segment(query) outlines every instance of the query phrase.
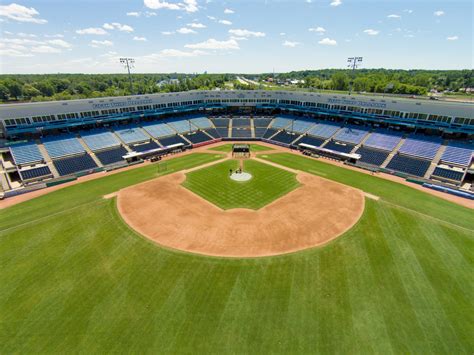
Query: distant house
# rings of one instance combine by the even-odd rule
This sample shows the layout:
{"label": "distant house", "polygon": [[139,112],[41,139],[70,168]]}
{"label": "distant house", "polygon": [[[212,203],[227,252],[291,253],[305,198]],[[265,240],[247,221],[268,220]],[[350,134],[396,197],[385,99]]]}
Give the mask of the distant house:
{"label": "distant house", "polygon": [[167,80],[163,80],[157,83],[156,86],[161,87],[165,85],[177,85],[181,82],[180,81],[179,79],[169,79]]}

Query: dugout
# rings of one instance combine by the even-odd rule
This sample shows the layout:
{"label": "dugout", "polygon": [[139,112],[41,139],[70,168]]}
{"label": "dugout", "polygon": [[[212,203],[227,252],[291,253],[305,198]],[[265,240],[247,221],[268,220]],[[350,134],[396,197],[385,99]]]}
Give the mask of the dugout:
{"label": "dugout", "polygon": [[250,157],[250,145],[248,144],[233,144],[232,149],[232,156],[235,157],[235,156],[240,157]]}

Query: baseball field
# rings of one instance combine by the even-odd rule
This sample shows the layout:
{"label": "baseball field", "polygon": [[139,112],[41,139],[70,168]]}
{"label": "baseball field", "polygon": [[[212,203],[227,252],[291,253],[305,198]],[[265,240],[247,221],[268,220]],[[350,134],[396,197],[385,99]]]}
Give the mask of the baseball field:
{"label": "baseball field", "polygon": [[[253,147],[258,156],[243,163],[253,176],[249,182],[229,182],[228,171],[239,165],[226,155],[228,148],[209,149],[169,159],[163,169],[151,164],[67,187],[19,204],[0,210],[0,353],[106,353],[392,353],[472,353],[474,349],[473,282],[474,214],[470,209],[398,183],[298,155]],[[209,208],[224,213],[245,208],[247,224],[253,225],[251,214],[261,215],[273,211],[282,201],[296,197],[292,203],[303,213],[319,214],[317,206],[305,209],[304,186],[320,181],[329,184],[319,193],[305,198],[311,203],[326,200],[324,190],[336,194],[337,186],[355,200],[349,204],[343,199],[331,205],[342,208],[357,203],[357,192],[363,195],[362,212],[343,234],[294,252],[290,249],[280,255],[256,257],[222,257],[192,251],[193,243],[188,240],[186,247],[169,245],[138,231],[141,227],[129,222],[133,216],[120,207],[120,201],[128,196],[155,196],[164,200],[166,194],[159,194],[160,183],[173,184],[182,195],[174,202],[200,200]],[[328,233],[326,219],[312,224],[305,218],[306,233]],[[160,213],[159,208],[149,215],[148,224],[160,236]],[[193,240],[207,240],[210,229],[194,230]],[[158,208],[148,201],[135,204],[130,210]],[[187,225],[186,213],[174,215],[174,224]],[[298,217],[279,210],[280,219]]]}

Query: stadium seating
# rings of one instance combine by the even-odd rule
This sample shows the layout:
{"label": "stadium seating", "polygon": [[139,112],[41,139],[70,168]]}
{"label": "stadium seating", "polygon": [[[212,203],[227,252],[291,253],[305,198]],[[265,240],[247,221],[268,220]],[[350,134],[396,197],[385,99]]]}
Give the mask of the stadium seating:
{"label": "stadium seating", "polygon": [[14,161],[16,165],[31,164],[31,163],[40,162],[44,160],[44,159],[36,144],[31,142],[26,143],[18,144],[10,146],[10,151],[12,155]]}
{"label": "stadium seating", "polygon": [[159,141],[163,146],[168,146],[180,143],[184,144],[185,146],[189,146],[189,143],[183,139],[183,138],[178,135],[174,135],[168,137],[160,138]]}
{"label": "stadium seating", "polygon": [[131,126],[129,126],[126,128],[116,129],[115,131],[126,144],[131,144],[149,140],[149,138],[140,128]]}
{"label": "stadium seating", "polygon": [[93,131],[85,132],[81,132],[81,136],[84,141],[91,150],[94,151],[116,146],[120,145],[120,142],[115,135],[108,131],[104,130],[95,130]]}
{"label": "stadium seating", "polygon": [[121,147],[109,149],[95,153],[97,157],[103,165],[107,165],[117,163],[121,161],[124,161],[122,157],[127,154],[127,150],[124,147],[120,146]]}
{"label": "stadium seating", "polygon": [[356,152],[356,153],[361,155],[361,159],[357,162],[360,162],[377,166],[381,166],[383,163],[387,158],[390,153],[391,152],[385,151],[372,149],[365,147],[360,147]]}
{"label": "stadium seating", "polygon": [[210,120],[206,117],[195,117],[197,118],[193,118],[189,119],[193,125],[203,130],[204,129],[212,128],[212,124]]}
{"label": "stadium seating", "polygon": [[290,145],[296,138],[297,140],[298,135],[293,134],[289,132],[283,131],[281,131],[271,138],[272,141],[274,141],[285,144]]}
{"label": "stadium seating", "polygon": [[143,124],[143,129],[145,129],[152,137],[157,138],[164,137],[175,134],[176,132],[170,127],[167,124],[163,123],[152,123],[148,124]]}
{"label": "stadium seating", "polygon": [[339,144],[334,141],[333,141],[328,142],[324,147],[324,148],[336,151],[343,153],[349,153],[354,149],[355,145],[347,143],[348,144]]}
{"label": "stadium seating", "polygon": [[196,131],[196,132],[189,134],[189,133],[185,135],[185,139],[186,138],[194,144],[197,144],[212,140],[212,138],[211,138],[203,132],[201,131]]}
{"label": "stadium seating", "polygon": [[252,136],[250,128],[232,128],[232,137],[235,138],[251,138]]}
{"label": "stadium seating", "polygon": [[219,136],[224,137],[224,138],[228,137],[228,130],[230,130],[226,127],[217,127],[216,130],[218,132]]}
{"label": "stadium seating", "polygon": [[268,139],[273,135],[279,131],[277,130],[272,128],[268,128],[263,136],[263,138]]}
{"label": "stadium seating", "polygon": [[211,128],[204,130],[204,131],[209,134],[214,138],[220,138],[220,136],[218,132],[215,128]]}
{"label": "stadium seating", "polygon": [[335,134],[340,128],[340,126],[336,124],[330,123],[318,123],[315,127],[311,128],[307,133],[313,136],[314,136],[326,139],[329,138]]}
{"label": "stadium seating", "polygon": [[267,129],[266,127],[255,127],[254,129],[255,137],[257,138],[261,138],[265,133]]}
{"label": "stadium seating", "polygon": [[76,137],[71,135],[62,135],[60,136],[54,136],[43,138],[44,147],[45,147],[48,153],[51,158],[59,158],[82,153],[86,152],[84,148]]}
{"label": "stadium seating", "polygon": [[317,147],[321,146],[324,142],[325,140],[314,137],[307,135],[305,136],[304,136],[299,140],[297,141],[297,145],[298,144],[302,143],[311,145]]}
{"label": "stadium seating", "polygon": [[138,152],[143,152],[154,149],[160,148],[154,141],[150,141],[148,142],[143,144],[131,145],[130,147],[133,151]]}
{"label": "stadium seating", "polygon": [[438,138],[431,138],[417,135],[407,138],[401,147],[400,146],[399,152],[408,155],[415,157],[428,159],[432,160],[435,156],[441,145],[441,140]]}
{"label": "stadium seating", "polygon": [[368,133],[368,131],[350,127],[345,127],[338,131],[334,137],[335,140],[356,145],[360,143],[365,137]]}
{"label": "stadium seating", "polygon": [[315,122],[311,122],[307,120],[297,119],[295,119],[288,127],[287,129],[300,134],[304,133],[315,126]]}
{"label": "stadium seating", "polygon": [[272,118],[264,117],[255,117],[254,120],[254,127],[262,127],[267,128],[270,124],[272,122]]}
{"label": "stadium seating", "polygon": [[397,153],[391,160],[387,166],[387,169],[389,169],[397,171],[411,175],[422,177],[426,174],[426,172],[430,165],[430,161],[426,160],[418,159],[407,156],[402,155]]}
{"label": "stadium seating", "polygon": [[182,120],[177,120],[167,121],[167,124],[173,128],[173,129],[179,133],[184,133],[191,132],[197,130],[197,129],[194,125],[190,124],[190,121],[181,119]]}
{"label": "stadium seating", "polygon": [[271,126],[272,128],[277,129],[281,129],[286,127],[290,125],[292,121],[293,120],[285,117],[276,117],[273,122]]}
{"label": "stadium seating", "polygon": [[250,118],[233,118],[232,121],[232,127],[249,127],[250,125]]}
{"label": "stadium seating", "polygon": [[23,170],[19,171],[21,179],[24,180],[28,180],[50,175],[52,175],[52,174],[48,166],[41,166],[43,167],[34,168],[26,170]]}
{"label": "stadium seating", "polygon": [[470,165],[474,154],[474,146],[455,142],[450,142],[447,146],[441,158],[441,162],[454,164],[466,167]]}
{"label": "stadium seating", "polygon": [[57,170],[59,175],[63,176],[73,174],[79,172],[97,168],[97,166],[93,159],[87,154],[82,154],[84,155],[75,156],[67,158],[57,160],[53,160],[53,163]]}
{"label": "stadium seating", "polygon": [[218,127],[228,127],[229,125],[229,119],[227,118],[211,118],[211,120],[217,128]]}
{"label": "stadium seating", "polygon": [[440,167],[436,167],[432,175],[432,176],[444,178],[456,181],[460,181],[462,180],[464,176],[464,172],[460,171],[456,171]]}
{"label": "stadium seating", "polygon": [[381,132],[377,132],[371,133],[363,145],[367,147],[375,148],[388,151],[392,151],[398,145],[402,138],[401,134],[395,132],[385,131]]}

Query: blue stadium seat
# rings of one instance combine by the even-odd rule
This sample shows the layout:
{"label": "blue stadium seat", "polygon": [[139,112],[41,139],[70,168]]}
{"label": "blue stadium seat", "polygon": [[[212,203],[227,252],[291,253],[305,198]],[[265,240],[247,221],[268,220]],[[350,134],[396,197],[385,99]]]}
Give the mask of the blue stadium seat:
{"label": "blue stadium seat", "polygon": [[81,132],[81,136],[84,141],[91,150],[94,151],[116,146],[120,146],[120,142],[114,134],[109,131],[103,130],[94,130],[87,132]]}
{"label": "blue stadium seat", "polygon": [[149,138],[139,127],[128,125],[130,126],[123,127],[125,128],[118,127],[115,131],[126,144],[131,144],[149,140]]}
{"label": "blue stadium seat", "polygon": [[448,163],[459,165],[464,167],[468,167],[471,163],[474,153],[474,146],[472,145],[454,142],[450,142],[447,146],[441,158],[441,162]]}
{"label": "blue stadium seat", "polygon": [[293,134],[289,132],[283,131],[281,131],[270,139],[273,141],[274,141],[288,145],[290,145],[294,140],[298,138],[298,134]]}
{"label": "blue stadium seat", "polygon": [[344,153],[349,153],[352,151],[355,146],[355,145],[347,143],[348,144],[339,144],[334,141],[330,141],[323,147],[326,149],[328,149]]}
{"label": "blue stadium seat", "polygon": [[220,136],[218,132],[215,128],[208,128],[210,129],[206,129],[205,132],[209,134],[214,138],[220,138]]}
{"label": "blue stadium seat", "polygon": [[250,125],[250,118],[233,118],[232,121],[232,127],[249,127]]}
{"label": "blue stadium seat", "polygon": [[297,145],[298,144],[302,143],[311,145],[316,147],[320,147],[324,142],[326,140],[318,138],[310,136],[311,135],[306,135],[301,138],[301,139],[297,141]]}
{"label": "blue stadium seat", "polygon": [[46,137],[42,139],[45,147],[48,153],[51,158],[59,158],[82,153],[86,152],[84,148],[76,137],[72,135],[62,135],[60,136],[56,136]]}
{"label": "blue stadium seat", "polygon": [[292,121],[291,119],[284,117],[280,117],[280,116],[275,118],[271,126],[272,128],[277,129],[281,129],[286,127],[290,125]]}
{"label": "blue stadium seat", "polygon": [[133,145],[130,146],[131,149],[136,152],[143,152],[154,149],[160,148],[154,141],[150,141],[143,144],[139,144]]}
{"label": "blue stadium seat", "polygon": [[272,118],[262,117],[255,117],[254,120],[254,127],[262,127],[267,128],[270,124],[272,122]]}
{"label": "blue stadium seat", "polygon": [[356,152],[356,153],[361,155],[361,159],[357,162],[360,162],[377,166],[381,166],[383,163],[387,158],[390,153],[391,152],[385,151],[372,149],[365,147],[360,147]]}
{"label": "blue stadium seat", "polygon": [[268,139],[273,135],[279,131],[277,130],[272,128],[268,128],[263,136],[263,138]]}
{"label": "blue stadium seat", "polygon": [[63,176],[97,168],[97,166],[93,159],[87,154],[82,154],[84,155],[75,156],[67,158],[57,160],[53,160],[53,163],[57,170],[59,175]]}
{"label": "blue stadium seat", "polygon": [[212,139],[203,132],[202,131],[198,131],[193,133],[184,135],[185,137],[186,138],[194,144],[197,144],[202,143],[207,141],[211,141]]}
{"label": "blue stadium seat", "polygon": [[216,129],[219,135],[219,136],[224,137],[228,137],[228,130],[230,130],[226,127],[217,127]]}
{"label": "blue stadium seat", "polygon": [[159,142],[164,146],[168,146],[180,143],[184,144],[185,146],[189,146],[189,143],[184,140],[183,138],[178,135],[173,135],[175,136],[163,137],[165,138],[160,138]]}
{"label": "blue stadium seat", "polygon": [[315,127],[311,128],[307,133],[313,136],[314,136],[326,139],[331,137],[332,136],[340,129],[340,125],[333,123],[318,123]]}
{"label": "blue stadium seat", "polygon": [[267,128],[265,127],[255,127],[254,129],[255,137],[258,138],[263,137],[264,135],[267,130]]}
{"label": "blue stadium seat", "polygon": [[464,173],[464,172],[447,169],[440,167],[436,167],[432,175],[432,176],[444,178],[456,181],[460,181],[463,179]]}
{"label": "blue stadium seat", "polygon": [[198,128],[191,124],[190,125],[190,121],[186,119],[181,119],[177,120],[169,120],[165,122],[176,131],[179,133],[184,133],[191,132],[197,130],[197,129]]}
{"label": "blue stadium seat", "polygon": [[413,135],[405,140],[398,152],[408,155],[420,158],[423,158],[431,160],[434,158],[441,145],[441,141],[440,138],[430,138],[425,136],[417,135]]}
{"label": "blue stadium seat", "polygon": [[39,177],[43,177],[47,176],[52,175],[52,174],[48,166],[41,166],[43,167],[34,168],[26,170],[19,171],[21,179],[23,180],[27,180],[34,179]]}
{"label": "blue stadium seat", "polygon": [[149,123],[143,124],[143,129],[146,130],[149,134],[155,138],[165,137],[176,133],[173,129],[166,124],[162,122],[158,123]]}
{"label": "blue stadium seat", "polygon": [[375,148],[388,151],[392,151],[398,145],[402,138],[401,134],[394,132],[384,130],[382,131],[378,131],[370,134],[370,135],[364,143],[363,145],[367,147]]}
{"label": "blue stadium seat", "polygon": [[340,130],[337,133],[334,137],[335,140],[348,143],[354,144],[356,145],[360,143],[365,137],[368,133],[368,132],[369,131],[360,129],[349,127],[345,127]]}
{"label": "blue stadium seat", "polygon": [[210,120],[206,117],[195,117],[197,118],[193,118],[189,119],[193,125],[197,127],[202,130],[210,128],[212,128],[212,124]]}
{"label": "blue stadium seat", "polygon": [[246,128],[232,128],[232,137],[235,138],[250,138],[252,137],[250,127]]}
{"label": "blue stadium seat", "polygon": [[217,128],[218,127],[228,127],[229,125],[229,119],[227,118],[211,118],[211,120]]}
{"label": "blue stadium seat", "polygon": [[117,163],[123,161],[124,161],[122,157],[127,154],[127,150],[123,147],[121,146],[119,147],[106,150],[98,152],[95,153],[97,157],[103,165],[107,165]]}
{"label": "blue stadium seat", "polygon": [[23,143],[10,146],[10,151],[12,155],[14,161],[16,165],[30,164],[32,163],[44,161],[44,159],[36,144],[32,142]]}
{"label": "blue stadium seat", "polygon": [[387,166],[387,169],[389,169],[416,176],[423,177],[426,173],[430,165],[430,161],[426,160],[418,159],[407,156],[402,155],[397,153],[391,160]]}

